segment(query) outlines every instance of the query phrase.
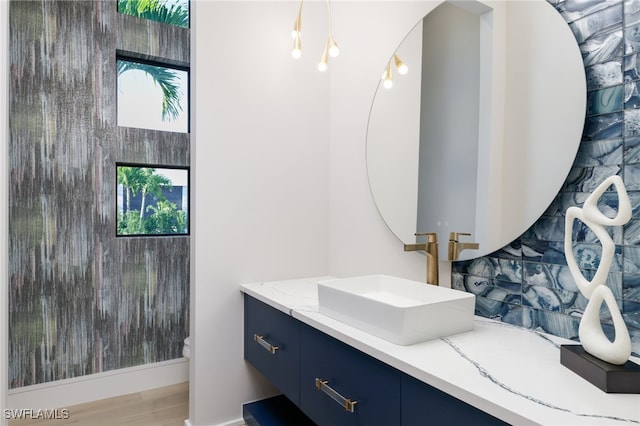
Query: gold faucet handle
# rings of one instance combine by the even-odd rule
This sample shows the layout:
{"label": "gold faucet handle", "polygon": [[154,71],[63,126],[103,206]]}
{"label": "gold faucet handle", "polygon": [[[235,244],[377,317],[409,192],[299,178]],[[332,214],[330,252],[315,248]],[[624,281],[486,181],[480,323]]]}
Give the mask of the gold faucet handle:
{"label": "gold faucet handle", "polygon": [[433,232],[428,232],[424,233],[415,233],[415,236],[426,236],[427,238],[427,243],[432,243],[437,242],[437,233]]}
{"label": "gold faucet handle", "polygon": [[463,235],[464,236],[471,236],[471,234],[470,233],[454,232],[450,232],[449,237],[449,241],[458,242],[459,238],[459,236]]}

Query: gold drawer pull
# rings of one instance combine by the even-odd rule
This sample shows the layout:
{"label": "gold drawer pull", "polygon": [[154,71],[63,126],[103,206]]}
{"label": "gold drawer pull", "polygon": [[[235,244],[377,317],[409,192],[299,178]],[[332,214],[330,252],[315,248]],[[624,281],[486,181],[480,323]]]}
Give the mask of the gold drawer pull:
{"label": "gold drawer pull", "polygon": [[272,354],[275,354],[279,347],[271,344],[264,340],[264,336],[256,334],[254,334],[254,341],[256,342],[265,349]]}
{"label": "gold drawer pull", "polygon": [[337,392],[328,385],[328,381],[316,378],[315,383],[317,389],[323,392],[343,407],[344,407],[347,412],[354,412],[357,401],[352,400],[344,397]]}

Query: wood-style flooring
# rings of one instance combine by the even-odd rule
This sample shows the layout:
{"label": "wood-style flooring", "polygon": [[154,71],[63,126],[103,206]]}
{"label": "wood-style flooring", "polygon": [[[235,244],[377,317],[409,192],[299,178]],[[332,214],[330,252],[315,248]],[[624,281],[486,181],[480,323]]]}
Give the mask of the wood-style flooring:
{"label": "wood-style flooring", "polygon": [[[134,426],[184,426],[184,420],[188,418],[188,382],[180,384],[87,403],[68,407],[68,419],[31,419],[9,420],[9,426],[56,426],[60,425],[103,426],[129,425]],[[65,417],[62,411],[58,410],[59,417]]]}

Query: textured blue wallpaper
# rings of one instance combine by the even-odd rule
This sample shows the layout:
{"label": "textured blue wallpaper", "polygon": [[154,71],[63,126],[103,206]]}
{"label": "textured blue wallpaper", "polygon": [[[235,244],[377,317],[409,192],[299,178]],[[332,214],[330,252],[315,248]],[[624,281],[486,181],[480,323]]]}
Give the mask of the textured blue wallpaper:
{"label": "textured blue wallpaper", "polygon": [[[587,81],[587,107],[585,124],[580,147],[571,171],[560,192],[541,218],[517,240],[497,252],[475,260],[453,263],[452,287],[475,293],[477,300],[475,312],[479,315],[577,340],[579,320],[588,302],[579,291],[568,269],[563,248],[565,210],[571,206],[581,206],[589,194],[607,177],[614,174],[622,175],[632,203],[633,217],[626,226],[608,228],[616,245],[615,257],[607,281],[620,306],[631,336],[634,355],[640,355],[640,221],[640,0],[593,1],[587,2],[577,0],[555,1],[550,1],[568,22],[578,41],[584,62]],[[588,279],[594,275],[600,260],[601,249],[597,238],[583,223],[576,221],[573,232],[574,250],[583,273]],[[612,191],[602,196],[600,208],[603,212],[617,207],[617,195]],[[604,305],[601,313],[604,331],[613,337],[609,312]]]}

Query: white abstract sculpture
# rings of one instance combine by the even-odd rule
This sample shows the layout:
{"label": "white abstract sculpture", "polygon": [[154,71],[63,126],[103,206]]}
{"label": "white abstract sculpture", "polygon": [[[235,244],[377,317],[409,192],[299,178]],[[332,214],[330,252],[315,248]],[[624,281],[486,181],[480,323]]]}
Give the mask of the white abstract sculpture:
{"label": "white abstract sculpture", "polygon": [[[615,244],[603,226],[619,226],[628,222],[632,214],[630,201],[621,178],[616,175],[608,178],[600,184],[586,200],[582,208],[572,207],[567,209],[565,221],[565,230],[564,249],[569,269],[580,291],[589,301],[580,322],[578,333],[580,341],[585,351],[594,356],[611,364],[622,365],[629,359],[631,352],[631,343],[630,336],[612,292],[605,284],[606,279],[614,256]],[[572,237],[573,223],[578,218],[596,234],[602,246],[602,253],[600,262],[595,275],[591,281],[587,280],[580,270],[573,251]],[[598,200],[611,185],[615,187],[618,197],[618,214],[613,218],[606,217],[597,207]],[[600,308],[604,301],[612,315],[614,326],[615,338],[612,343],[605,335],[602,328],[600,318]]]}

